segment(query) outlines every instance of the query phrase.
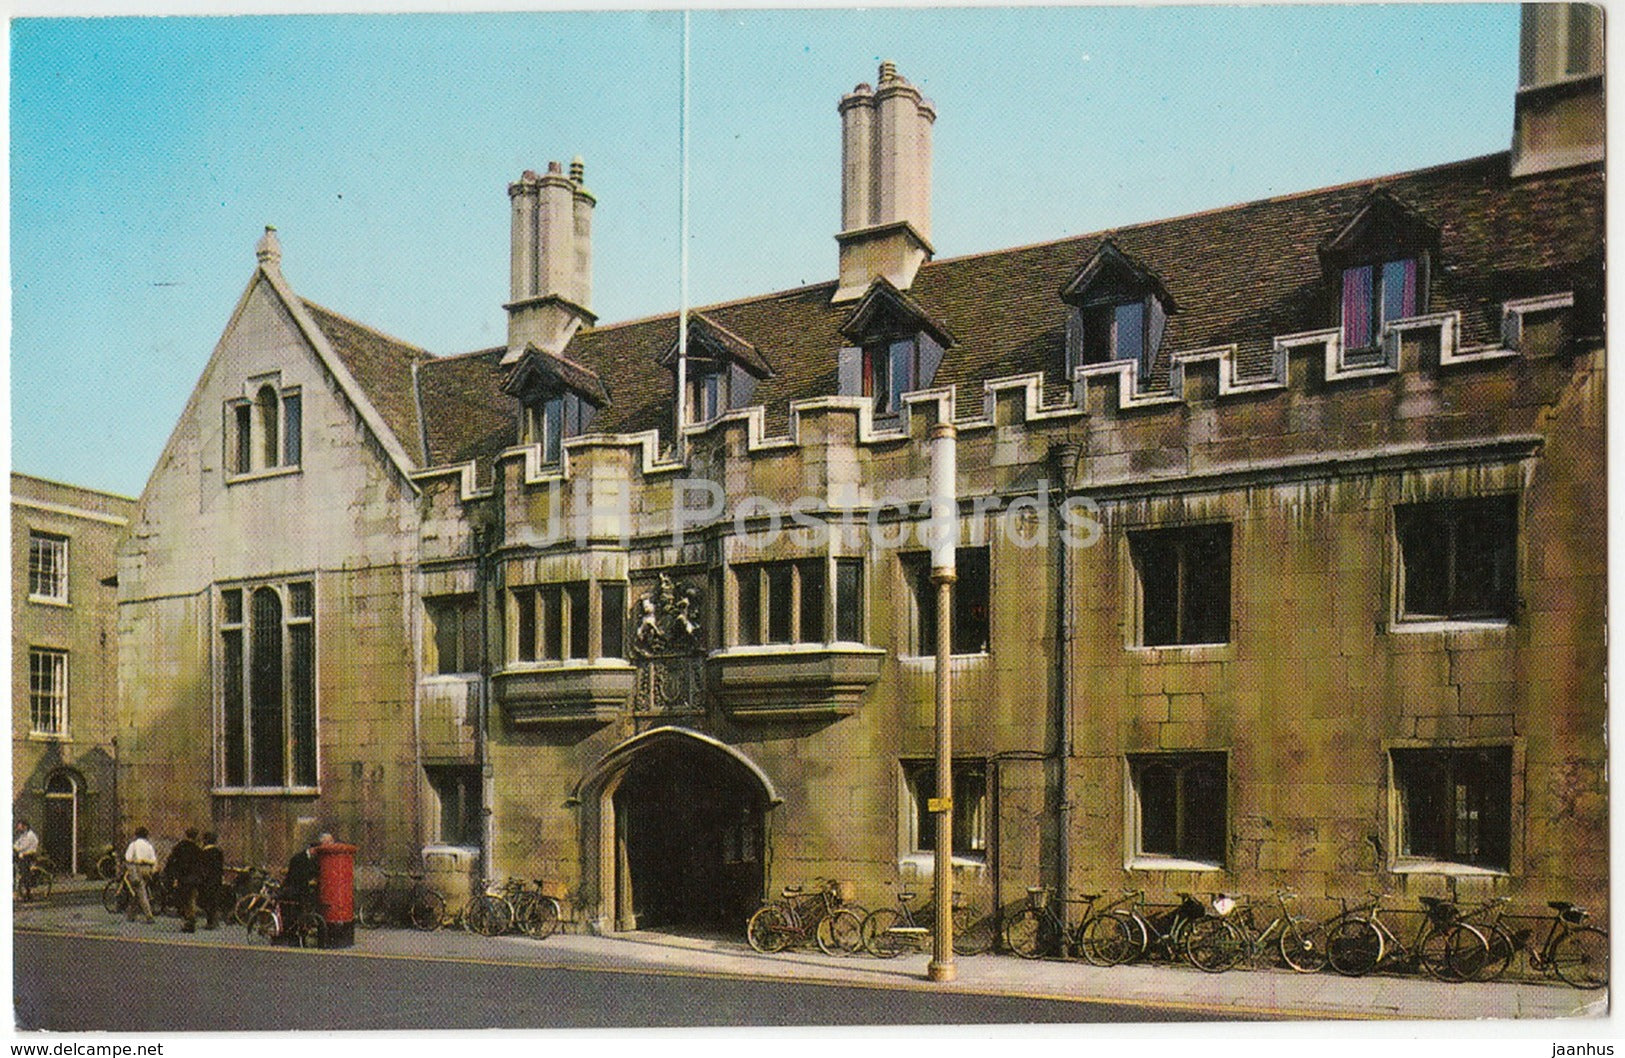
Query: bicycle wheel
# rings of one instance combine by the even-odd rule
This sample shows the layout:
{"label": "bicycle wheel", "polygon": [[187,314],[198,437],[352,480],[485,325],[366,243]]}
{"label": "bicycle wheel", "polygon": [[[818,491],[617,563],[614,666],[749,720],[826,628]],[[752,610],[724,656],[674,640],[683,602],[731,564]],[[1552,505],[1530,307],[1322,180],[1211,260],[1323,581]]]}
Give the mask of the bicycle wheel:
{"label": "bicycle wheel", "polygon": [[1080,930],[1080,945],[1084,958],[1093,965],[1103,967],[1119,965],[1128,962],[1137,955],[1139,949],[1129,924],[1131,920],[1112,913],[1091,918]]}
{"label": "bicycle wheel", "polygon": [[101,896],[104,909],[111,914],[118,914],[123,911],[128,899],[127,893],[120,879],[114,878],[103,887]]}
{"label": "bicycle wheel", "polygon": [[906,938],[893,930],[902,917],[898,911],[888,908],[880,908],[869,913],[862,922],[861,937],[864,949],[877,958],[891,958],[900,954],[906,945]]}
{"label": "bicycle wheel", "polygon": [[95,865],[96,877],[105,880],[116,880],[118,873],[118,861],[115,855],[110,852],[100,857]]}
{"label": "bicycle wheel", "polygon": [[1498,924],[1492,923],[1478,927],[1484,932],[1488,946],[1488,954],[1483,968],[1475,979],[1485,981],[1499,980],[1506,972],[1520,947],[1518,940],[1504,927]]}
{"label": "bicycle wheel", "polygon": [[815,932],[815,938],[820,950],[827,955],[851,955],[863,946],[862,931],[863,919],[853,910],[843,907],[835,910],[820,921]]}
{"label": "bicycle wheel", "polygon": [[1022,958],[1035,959],[1041,956],[1049,946],[1050,939],[1044,913],[1032,907],[1026,907],[1006,921],[1004,932],[1004,947]]}
{"label": "bicycle wheel", "polygon": [[747,922],[747,939],[751,947],[758,952],[768,954],[780,952],[790,944],[797,932],[787,911],[779,905],[769,904],[757,910]]}
{"label": "bicycle wheel", "polygon": [[372,929],[382,928],[389,919],[389,902],[385,893],[380,891],[371,893],[363,900],[357,912],[357,921],[363,928]]}
{"label": "bicycle wheel", "polygon": [[994,932],[992,919],[973,904],[954,908],[952,919],[953,923],[952,947],[955,953],[962,956],[973,956],[985,953],[993,947]]}
{"label": "bicycle wheel", "polygon": [[511,915],[505,902],[500,898],[487,894],[476,898],[469,905],[466,924],[469,931],[485,937],[493,937],[505,932],[511,923]]}
{"label": "bicycle wheel", "polygon": [[36,864],[30,868],[31,887],[33,898],[38,899],[49,899],[52,893],[53,877],[52,873],[43,867]]}
{"label": "bicycle wheel", "polygon": [[1345,976],[1358,977],[1371,973],[1381,961],[1385,953],[1385,945],[1381,933],[1370,922],[1360,919],[1344,919],[1331,928],[1327,936],[1327,959],[1333,970]]}
{"label": "bicycle wheel", "polygon": [[433,931],[439,929],[446,920],[446,910],[444,898],[436,891],[425,887],[412,894],[412,900],[408,910],[408,918],[413,927],[421,931]]}
{"label": "bicycle wheel", "polygon": [[253,913],[246,927],[246,937],[249,942],[271,944],[281,931],[280,919],[276,912],[268,908],[262,908]]}
{"label": "bicycle wheel", "polygon": [[1423,938],[1418,947],[1419,960],[1424,970],[1441,981],[1457,983],[1475,978],[1483,969],[1489,957],[1489,946],[1484,934],[1477,928],[1467,923],[1457,923],[1446,929],[1433,931]]}
{"label": "bicycle wheel", "polygon": [[1609,979],[1609,937],[1603,930],[1593,927],[1583,927],[1569,932],[1552,945],[1549,965],[1562,980],[1574,987],[1591,990],[1605,987]]}
{"label": "bicycle wheel", "polygon": [[1184,956],[1194,965],[1205,972],[1218,973],[1231,969],[1240,961],[1247,947],[1239,931],[1227,920],[1220,918],[1205,918],[1191,922],[1184,930]]}
{"label": "bicycle wheel", "polygon": [[544,940],[558,930],[560,922],[559,906],[552,898],[538,897],[531,901],[525,914],[519,918],[518,926],[524,934],[533,939]]}
{"label": "bicycle wheel", "polygon": [[1152,932],[1146,920],[1137,912],[1121,910],[1111,912],[1110,916],[1121,923],[1129,940],[1129,947],[1125,958],[1120,961],[1126,963],[1137,961],[1147,956],[1150,950]]}
{"label": "bicycle wheel", "polygon": [[1280,954],[1284,962],[1295,971],[1301,973],[1312,973],[1321,971],[1327,964],[1325,935],[1320,930],[1301,931],[1294,925],[1284,930],[1279,939]]}

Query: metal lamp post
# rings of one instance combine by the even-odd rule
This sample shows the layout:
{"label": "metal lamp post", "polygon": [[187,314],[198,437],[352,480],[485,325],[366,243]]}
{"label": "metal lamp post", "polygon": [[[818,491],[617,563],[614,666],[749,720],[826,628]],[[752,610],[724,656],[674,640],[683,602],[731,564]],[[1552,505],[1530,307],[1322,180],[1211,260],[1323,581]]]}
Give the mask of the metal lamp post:
{"label": "metal lamp post", "polygon": [[959,536],[956,476],[956,428],[950,422],[939,422],[931,429],[930,506],[931,579],[936,589],[935,693],[936,697],[936,796],[928,801],[935,827],[934,882],[935,920],[933,934],[933,955],[927,974],[929,981],[954,981],[957,972],[953,951],[952,799],[951,606],[953,585],[956,580],[956,550]]}

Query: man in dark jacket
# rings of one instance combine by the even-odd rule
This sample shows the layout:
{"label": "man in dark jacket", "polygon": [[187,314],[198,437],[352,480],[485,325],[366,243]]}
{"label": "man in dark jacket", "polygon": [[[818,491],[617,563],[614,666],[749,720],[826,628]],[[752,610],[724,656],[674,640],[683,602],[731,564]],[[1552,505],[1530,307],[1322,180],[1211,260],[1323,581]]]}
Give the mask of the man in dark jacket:
{"label": "man in dark jacket", "polygon": [[324,834],[307,848],[295,854],[290,861],[280,891],[281,899],[296,903],[298,911],[316,909],[316,888],[319,871],[315,851],[318,846],[332,841],[331,835]]}
{"label": "man in dark jacket", "polygon": [[230,911],[229,896],[223,882],[225,861],[223,852],[217,844],[217,835],[211,831],[203,834],[203,842],[199,857],[199,883],[206,917],[204,929],[211,930],[216,929],[218,917]]}
{"label": "man in dark jacket", "polygon": [[198,843],[198,831],[194,828],[188,828],[183,838],[173,848],[164,868],[164,873],[174,894],[183,918],[183,932],[195,932],[198,906],[198,895],[202,864],[202,851]]}

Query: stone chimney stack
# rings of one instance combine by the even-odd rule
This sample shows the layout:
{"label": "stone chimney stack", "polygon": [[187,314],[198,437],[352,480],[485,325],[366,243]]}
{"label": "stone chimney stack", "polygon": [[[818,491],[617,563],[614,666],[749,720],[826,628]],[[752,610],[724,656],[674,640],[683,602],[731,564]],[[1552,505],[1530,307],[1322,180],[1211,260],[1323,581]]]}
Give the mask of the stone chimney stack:
{"label": "stone chimney stack", "polygon": [[1515,106],[1515,125],[1512,149],[1512,176],[1518,177],[1600,161],[1604,158],[1604,70],[1602,9],[1596,5],[1572,3],[1526,3],[1522,10],[1519,86]]}
{"label": "stone chimney stack", "polygon": [[504,306],[509,315],[508,350],[503,363],[516,361],[529,343],[556,354],[561,352],[578,329],[596,321],[591,311],[591,221],[595,198],[584,188],[584,165],[579,156],[572,161],[567,177],[560,163],[551,161],[545,174],[527,171],[508,188],[511,206],[510,301]]}
{"label": "stone chimney stack", "polygon": [[900,289],[908,289],[920,265],[934,254],[930,238],[932,130],[936,115],[933,105],[888,62],[881,64],[877,88],[861,83],[841,99],[839,109],[842,119],[842,230],[839,236],[839,283],[833,302],[851,300],[863,295],[875,278],[883,276]]}

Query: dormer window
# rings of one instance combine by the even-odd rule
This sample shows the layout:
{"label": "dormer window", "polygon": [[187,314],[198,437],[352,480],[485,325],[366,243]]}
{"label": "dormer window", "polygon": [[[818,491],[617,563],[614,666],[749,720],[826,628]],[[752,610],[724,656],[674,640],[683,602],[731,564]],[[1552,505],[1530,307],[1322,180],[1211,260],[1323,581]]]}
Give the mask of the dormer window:
{"label": "dormer window", "polygon": [[[774,376],[773,369],[756,347],[722,325],[702,314],[694,314],[689,320],[685,370],[686,382],[683,411],[685,423],[703,423],[712,421],[727,411],[748,405],[760,380]],[[679,358],[684,352],[675,341],[661,362],[676,375]]]}
{"label": "dormer window", "polygon": [[1438,229],[1383,189],[1369,195],[1350,221],[1318,248],[1324,273],[1335,298],[1345,363],[1380,363],[1384,360],[1383,335],[1386,327],[1396,321],[1427,312],[1430,261],[1437,255]]}
{"label": "dormer window", "polygon": [[903,394],[920,388],[919,340],[916,334],[870,342],[863,347],[863,395],[873,397],[875,413],[885,415],[895,414],[901,410]]}
{"label": "dormer window", "polygon": [[919,303],[882,278],[875,282],[840,330],[854,344],[841,350],[838,366],[839,393],[870,397],[877,417],[894,417],[902,411],[904,394],[931,387],[952,338],[947,329],[930,316]]}
{"label": "dormer window", "polygon": [[1167,316],[1175,310],[1171,299],[1156,276],[1108,240],[1061,291],[1061,296],[1071,307],[1068,319],[1065,366],[1068,377],[1079,366],[1125,361],[1136,363],[1141,381],[1150,374],[1166,328]]}
{"label": "dormer window", "polygon": [[1421,310],[1421,261],[1413,257],[1396,259],[1346,268],[1342,274],[1342,327],[1344,349],[1352,352],[1376,349],[1380,344],[1384,326],[1392,321],[1417,315]]}
{"label": "dormer window", "polygon": [[1145,302],[1132,301],[1119,304],[1087,307],[1079,310],[1080,338],[1078,364],[1091,364],[1117,360],[1133,360],[1140,364],[1142,372],[1149,371],[1150,365],[1145,354],[1150,345],[1146,331],[1147,314]]}
{"label": "dormer window", "polygon": [[608,404],[608,395],[595,373],[576,363],[529,346],[513,367],[502,389],[521,403],[518,443],[539,446],[543,464],[560,462],[565,440],[586,433],[598,408]]}

